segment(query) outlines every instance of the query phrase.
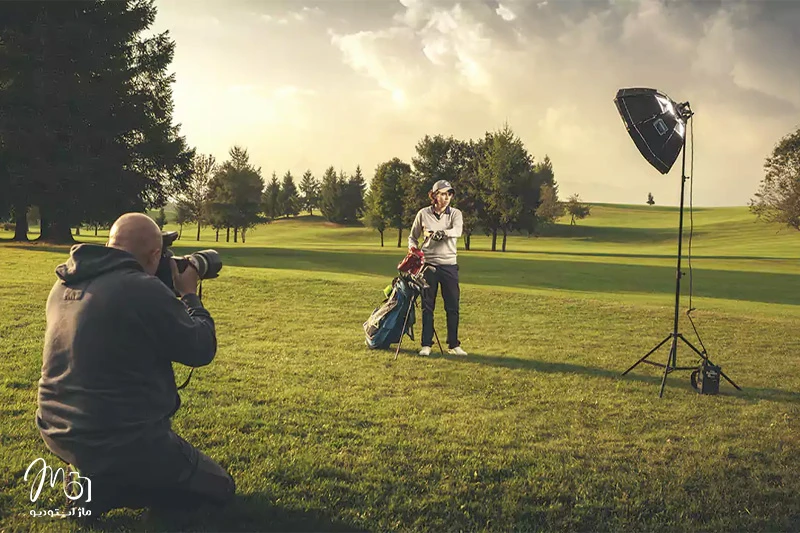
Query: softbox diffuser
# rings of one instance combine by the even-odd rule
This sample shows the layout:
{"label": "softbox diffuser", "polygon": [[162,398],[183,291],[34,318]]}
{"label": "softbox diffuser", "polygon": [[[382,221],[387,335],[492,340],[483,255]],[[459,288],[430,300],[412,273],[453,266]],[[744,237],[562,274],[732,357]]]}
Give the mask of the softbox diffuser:
{"label": "softbox diffuser", "polygon": [[683,147],[686,128],[686,122],[680,113],[679,106],[667,96],[653,89],[645,88],[628,88],[619,90],[614,101],[630,135],[642,155],[662,174],[668,173]]}

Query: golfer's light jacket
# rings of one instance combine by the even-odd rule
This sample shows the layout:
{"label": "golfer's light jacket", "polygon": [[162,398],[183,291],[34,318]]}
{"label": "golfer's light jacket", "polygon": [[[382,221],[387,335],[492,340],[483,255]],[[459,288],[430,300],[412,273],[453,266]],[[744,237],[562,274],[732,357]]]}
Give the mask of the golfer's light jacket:
{"label": "golfer's light jacket", "polygon": [[437,216],[431,206],[419,210],[415,218],[408,239],[409,247],[419,247],[419,239],[422,235],[424,240],[425,232],[435,232],[439,230],[444,230],[446,237],[440,241],[434,241],[430,239],[423,245],[422,250],[425,255],[425,261],[435,265],[453,265],[457,263],[457,238],[461,237],[463,228],[463,218],[460,210],[448,206],[442,214]]}

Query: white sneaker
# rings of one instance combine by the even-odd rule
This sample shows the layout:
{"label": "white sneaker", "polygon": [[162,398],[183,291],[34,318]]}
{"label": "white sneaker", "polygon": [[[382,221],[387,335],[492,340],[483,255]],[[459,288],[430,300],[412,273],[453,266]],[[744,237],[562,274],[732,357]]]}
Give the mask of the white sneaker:
{"label": "white sneaker", "polygon": [[421,356],[429,356],[431,353],[431,347],[429,346],[423,346],[420,351],[419,354]]}
{"label": "white sneaker", "polygon": [[456,355],[465,356],[469,354],[466,351],[465,352],[461,346],[457,346],[457,347],[449,349],[448,353],[452,355]]}

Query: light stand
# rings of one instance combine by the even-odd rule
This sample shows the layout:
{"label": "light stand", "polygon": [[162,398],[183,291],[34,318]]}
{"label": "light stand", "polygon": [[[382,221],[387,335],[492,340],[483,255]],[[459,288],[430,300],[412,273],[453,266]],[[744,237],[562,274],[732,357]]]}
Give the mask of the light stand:
{"label": "light stand", "polygon": [[[698,366],[684,367],[677,366],[677,354],[678,340],[682,341],[707,363],[712,364],[707,355],[705,349],[699,350],[678,331],[679,319],[679,310],[681,278],[683,274],[681,270],[683,226],[684,197],[685,183],[688,178],[685,172],[686,168],[686,139],[684,134],[682,147],[683,151],[682,160],[682,170],[680,196],[680,208],[676,278],[674,318],[673,331],[622,374],[623,376],[642,363],[664,368],[664,374],[662,379],[659,397],[663,397],[667,374],[677,370],[696,370]],[[647,358],[670,340],[672,341],[666,365],[648,360]],[[680,116],[688,122],[693,114],[688,103],[678,105]],[[742,389],[720,370],[720,375],[738,390]]]}

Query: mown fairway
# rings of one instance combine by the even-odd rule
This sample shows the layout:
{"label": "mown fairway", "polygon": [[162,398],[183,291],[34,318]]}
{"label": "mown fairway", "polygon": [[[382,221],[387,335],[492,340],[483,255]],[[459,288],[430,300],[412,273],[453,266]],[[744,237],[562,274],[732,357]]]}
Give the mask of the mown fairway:
{"label": "mown fairway", "polygon": [[[397,249],[397,230],[386,232],[386,248],[380,248],[378,234],[365,228],[333,228],[307,216],[251,230],[246,243],[216,243],[208,230],[196,244],[193,228],[186,228],[177,253],[212,247],[220,250],[226,263],[220,278],[204,284],[204,301],[216,320],[220,351],[211,366],[197,370],[174,420],[175,430],[230,470],[237,482],[239,497],[231,508],[185,517],[143,516],[142,511],[114,511],[94,527],[100,530],[226,530],[514,531],[518,530],[793,531],[800,529],[800,347],[800,233],[758,223],[744,208],[695,209],[693,244],[693,317],[711,359],[744,390],[740,393],[723,381],[719,396],[700,396],[689,387],[689,371],[672,373],[659,400],[660,369],[642,364],[624,378],[619,375],[672,331],[678,209],[605,205],[577,226],[557,225],[546,238],[511,237],[508,253],[490,253],[487,237],[473,236],[471,252],[460,251],[462,294],[462,342],[470,356],[416,356],[418,344],[406,339],[400,357],[365,349],[362,324],[382,297],[406,248]],[[0,397],[2,401],[0,530],[76,530],[75,524],[29,516],[29,510],[63,507],[64,496],[46,486],[36,505],[29,501],[30,482],[22,482],[25,469],[38,456],[57,466],[33,425],[44,325],[44,305],[56,265],[67,259],[67,247],[0,244]],[[683,297],[680,331],[700,346],[684,313],[689,300]],[[682,345],[677,356],[682,367],[695,364],[698,358]],[[440,335],[445,336],[441,299],[436,309]],[[668,349],[662,348],[650,359],[665,363]],[[684,260],[684,296],[688,295],[688,266]],[[175,373],[181,382],[189,370],[178,366]]]}

